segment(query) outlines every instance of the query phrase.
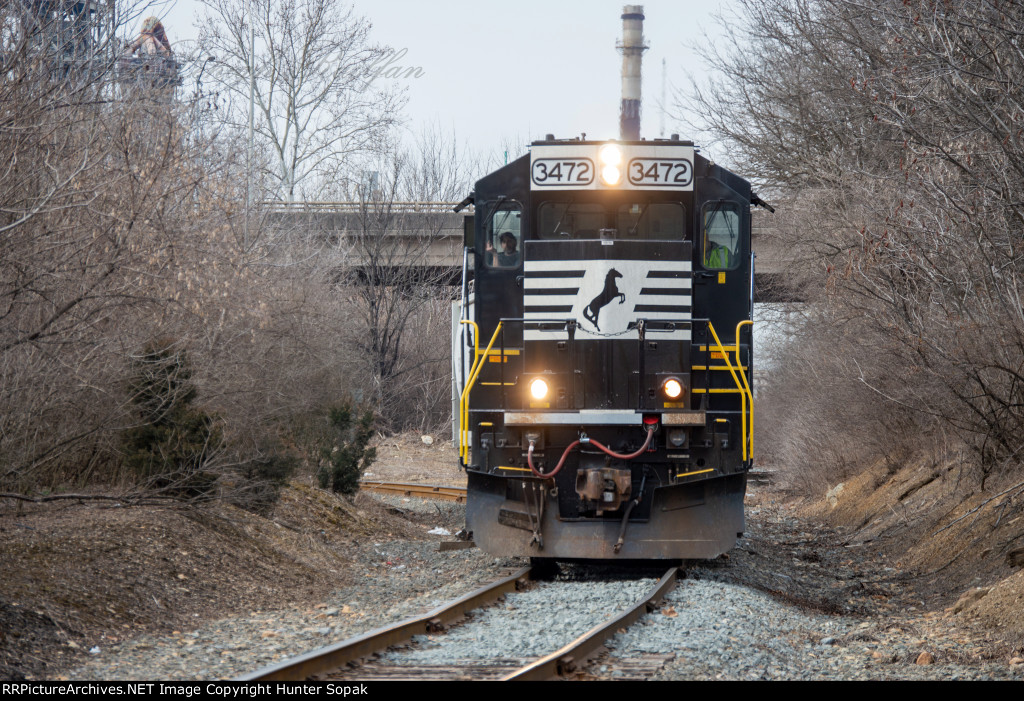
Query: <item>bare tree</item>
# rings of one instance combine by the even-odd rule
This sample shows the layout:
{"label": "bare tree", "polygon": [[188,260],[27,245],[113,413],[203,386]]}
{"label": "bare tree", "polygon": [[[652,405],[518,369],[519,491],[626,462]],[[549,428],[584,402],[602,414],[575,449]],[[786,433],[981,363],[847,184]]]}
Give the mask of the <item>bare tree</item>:
{"label": "bare tree", "polygon": [[[31,496],[62,486],[129,485],[213,494],[222,489],[260,501],[294,462],[305,426],[326,416],[326,408],[357,389],[390,415],[393,426],[428,425],[447,406],[447,346],[430,342],[449,321],[444,296],[433,283],[451,272],[447,260],[432,266],[420,249],[451,224],[442,212],[415,213],[400,202],[460,198],[466,193],[457,150],[437,134],[402,155],[378,156],[373,169],[385,174],[375,190],[350,189],[361,205],[334,239],[309,233],[243,238],[244,212],[246,161],[237,130],[198,129],[196,111],[159,91],[117,89],[116,53],[110,45],[82,73],[42,52],[7,4],[0,11],[5,74],[0,75],[0,151],[9,156],[0,173],[0,491]],[[156,405],[179,425],[151,430],[146,393],[166,384],[169,392]],[[165,382],[152,369],[186,362],[188,382]],[[167,445],[180,448],[175,459],[159,463]],[[157,381],[139,382],[146,372]]]}
{"label": "bare tree", "polygon": [[[975,2],[861,2],[854,0],[776,0],[744,4],[742,26],[751,37],[717,53],[714,62],[722,78],[681,97],[681,102],[711,122],[739,169],[758,177],[795,211],[787,245],[816,279],[821,307],[817,318],[840,343],[834,352],[846,355],[844,374],[876,401],[906,411],[924,426],[933,421],[954,430],[977,451],[983,475],[1022,459],[1024,423],[1024,264],[1019,243],[1024,227],[1024,165],[1019,141],[1024,118],[1024,58],[1018,42],[1024,11],[1019,3]],[[832,393],[817,378],[808,384]]]}
{"label": "bare tree", "polygon": [[0,42],[4,71],[0,79],[0,147],[6,160],[0,175],[0,406],[0,481],[18,486],[44,466],[56,464],[99,443],[113,404],[104,400],[105,366],[97,360],[110,349],[102,340],[110,321],[137,299],[128,270],[141,259],[129,232],[151,213],[161,187],[159,167],[143,175],[131,172],[132,146],[124,137],[125,109],[115,109],[108,102],[113,92],[113,35],[90,31],[107,18],[91,15],[108,7],[87,7],[85,16],[68,16],[62,8],[30,3],[8,3],[0,13]]}
{"label": "bare tree", "polygon": [[435,126],[425,128],[408,148],[397,147],[370,166],[374,177],[351,187],[359,207],[348,215],[337,246],[344,260],[342,279],[351,299],[354,319],[349,341],[364,365],[369,391],[386,428],[435,428],[447,418],[450,362],[447,346],[435,341],[446,334],[450,321],[449,307],[457,277],[455,264],[461,245],[462,229],[461,216],[452,214],[450,206],[430,207],[427,203],[460,201],[468,190],[467,178],[472,167],[459,148],[454,135],[445,135]]}
{"label": "bare tree", "polygon": [[114,21],[138,15],[128,6],[112,3],[16,3],[7,3],[0,12],[0,105],[0,148],[7,158],[0,172],[0,407],[0,488],[19,491],[117,478],[122,430],[133,425],[130,359],[152,338],[170,334],[184,346],[204,335],[201,313],[228,291],[216,270],[232,241],[217,199],[228,177],[207,168],[203,140],[190,138],[188,113],[163,90],[123,89],[118,60],[120,36],[130,28]]}
{"label": "bare tree", "polygon": [[[272,152],[275,169],[271,174],[277,195],[287,201],[310,196],[324,185],[323,176],[351,159],[377,150],[388,131],[396,124],[403,96],[375,81],[373,67],[386,57],[389,48],[371,43],[369,22],[354,14],[353,10],[330,0],[202,0],[207,10],[199,40],[204,50],[217,58],[208,70],[209,80],[220,86],[229,97],[225,116],[230,125],[243,133],[248,127],[252,75],[256,116],[253,127],[260,140],[258,146]],[[254,52],[251,48],[251,30],[255,33]]]}

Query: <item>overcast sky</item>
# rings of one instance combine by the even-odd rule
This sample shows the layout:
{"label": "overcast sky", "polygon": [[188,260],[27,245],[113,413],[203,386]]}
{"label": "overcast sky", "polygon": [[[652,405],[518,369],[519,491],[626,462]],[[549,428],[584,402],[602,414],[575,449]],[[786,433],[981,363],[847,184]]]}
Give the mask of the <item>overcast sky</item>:
{"label": "overcast sky", "polygon": [[[408,90],[407,121],[411,128],[432,120],[480,153],[492,153],[503,140],[517,137],[524,142],[552,133],[561,138],[586,133],[589,138],[618,138],[621,55],[614,46],[621,37],[623,2],[606,0],[519,0],[515,3],[462,0],[378,0],[354,3],[357,11],[373,23],[373,40],[390,46],[403,55],[392,65],[422,70],[420,78],[402,78]],[[672,98],[673,87],[685,85],[688,71],[700,77],[703,66],[692,45],[718,32],[714,16],[728,0],[656,0],[643,3],[646,19],[643,32],[650,47],[644,56],[642,137],[653,138],[679,131],[684,138],[691,137],[678,122]],[[172,42],[188,42],[198,35],[194,25],[197,0],[176,0],[157,8]],[[663,59],[669,104],[662,110]]]}

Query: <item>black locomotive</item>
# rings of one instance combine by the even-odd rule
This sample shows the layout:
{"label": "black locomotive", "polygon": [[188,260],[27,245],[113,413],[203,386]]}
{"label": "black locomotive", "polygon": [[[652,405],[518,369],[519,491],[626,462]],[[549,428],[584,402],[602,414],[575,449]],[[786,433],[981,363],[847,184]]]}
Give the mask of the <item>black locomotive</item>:
{"label": "black locomotive", "polygon": [[468,473],[467,524],[478,544],[489,553],[555,559],[657,559],[712,558],[732,548],[744,528],[743,499],[752,457],[752,361],[753,257],[750,244],[750,206],[760,203],[748,182],[697,154],[692,143],[677,139],[611,142],[549,139],[533,143],[530,153],[479,180],[470,199],[476,211],[466,230],[466,266],[460,314],[453,335],[457,391],[460,459]]}

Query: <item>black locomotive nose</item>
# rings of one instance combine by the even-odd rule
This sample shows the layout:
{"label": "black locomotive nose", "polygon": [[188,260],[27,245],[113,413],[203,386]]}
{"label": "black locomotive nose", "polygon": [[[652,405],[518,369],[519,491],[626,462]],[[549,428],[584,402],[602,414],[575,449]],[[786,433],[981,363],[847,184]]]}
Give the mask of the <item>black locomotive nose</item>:
{"label": "black locomotive nose", "polygon": [[[595,143],[550,140],[534,144],[531,153],[478,181],[473,198],[477,211],[466,273],[460,319],[476,325],[478,341],[453,345],[459,371],[459,443],[470,486],[467,515],[479,544],[494,554],[560,558],[664,558],[713,557],[731,547],[743,525],[742,494],[751,448],[750,341],[740,339],[742,323],[750,324],[749,183],[699,157],[689,141]],[[621,178],[601,178],[601,166],[609,153],[616,157]],[[508,259],[512,239],[519,258]]]}

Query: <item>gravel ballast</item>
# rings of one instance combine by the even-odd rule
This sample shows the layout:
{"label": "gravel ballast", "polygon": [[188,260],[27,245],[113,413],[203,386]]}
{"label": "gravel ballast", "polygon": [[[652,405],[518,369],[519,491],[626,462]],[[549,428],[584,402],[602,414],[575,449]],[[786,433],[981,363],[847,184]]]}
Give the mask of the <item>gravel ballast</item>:
{"label": "gravel ballast", "polygon": [[526,660],[547,655],[558,650],[591,629],[626,610],[656,584],[656,580],[600,582],[547,582],[527,591],[508,594],[504,602],[481,612],[470,621],[441,636],[417,636],[412,640],[417,645],[414,649],[392,652],[384,656],[388,663],[403,665],[445,665],[475,661],[510,660]]}
{"label": "gravel ballast", "polygon": [[[992,640],[968,637],[941,612],[913,611],[879,582],[885,574],[883,564],[857,558],[856,551],[823,541],[774,506],[749,509],[748,534],[728,559],[694,565],[661,607],[609,643],[610,653],[588,670],[597,679],[620,678],[621,659],[651,653],[674,653],[674,658],[650,676],[666,680],[715,679],[1024,679],[1024,664]],[[177,680],[229,678],[424,612],[526,564],[521,560],[495,558],[477,549],[439,552],[436,540],[381,540],[361,545],[352,553],[359,579],[318,602],[274,611],[244,612],[171,635],[145,636],[97,650],[88,662],[60,676],[78,680]],[[447,633],[446,645],[426,638],[400,655],[386,654],[398,664],[440,665],[467,658],[506,659],[548,654],[626,606],[654,585],[650,578],[623,577],[613,583],[577,575],[571,600],[559,593],[565,612],[544,593],[567,583],[559,581],[514,594]],[[405,510],[434,514],[450,529],[460,518],[462,506],[388,497],[384,500]],[[494,623],[498,633],[484,632],[487,622]]]}
{"label": "gravel ballast", "polygon": [[[689,578],[667,596],[663,607],[608,643],[609,655],[594,670],[599,676],[615,679],[617,662],[636,654],[674,652],[676,657],[652,678],[662,680],[799,680],[960,679],[967,680],[1024,678],[1024,667],[998,662],[964,665],[950,660],[970,654],[967,646],[929,636],[896,618],[884,620],[816,614],[785,604],[770,596],[733,582]],[[936,658],[932,664],[917,664],[924,652]]]}

